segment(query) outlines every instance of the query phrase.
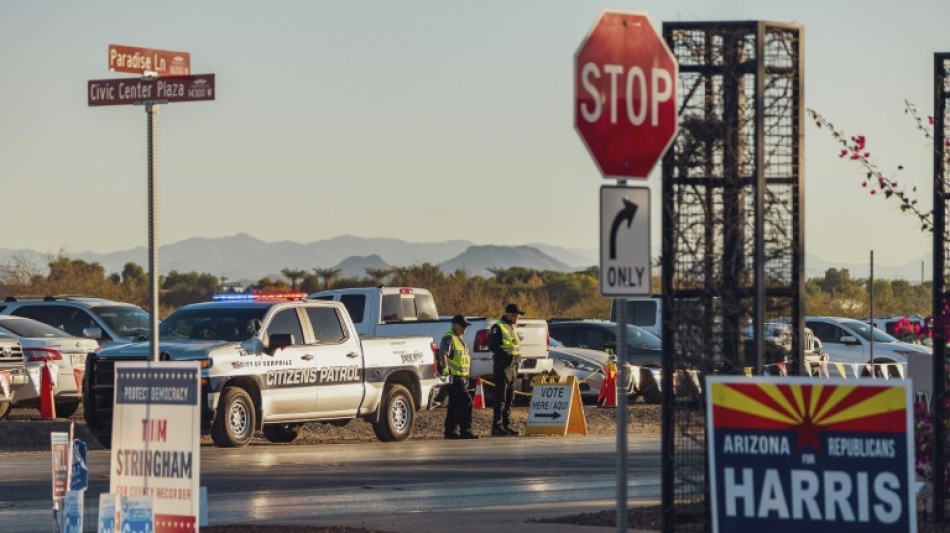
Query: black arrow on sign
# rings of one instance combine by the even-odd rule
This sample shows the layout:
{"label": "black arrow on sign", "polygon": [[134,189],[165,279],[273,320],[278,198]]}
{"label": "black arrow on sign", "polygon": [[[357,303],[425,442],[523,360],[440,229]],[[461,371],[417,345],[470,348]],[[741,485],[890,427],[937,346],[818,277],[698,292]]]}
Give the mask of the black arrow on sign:
{"label": "black arrow on sign", "polygon": [[559,412],[552,412],[554,413],[540,414],[535,415],[536,418],[551,418],[555,420],[559,418],[561,416]]}
{"label": "black arrow on sign", "polygon": [[610,239],[610,244],[609,259],[616,259],[616,249],[617,233],[622,222],[626,220],[628,229],[632,223],[638,207],[625,196],[622,200],[624,204],[624,208],[617,214],[611,226]]}

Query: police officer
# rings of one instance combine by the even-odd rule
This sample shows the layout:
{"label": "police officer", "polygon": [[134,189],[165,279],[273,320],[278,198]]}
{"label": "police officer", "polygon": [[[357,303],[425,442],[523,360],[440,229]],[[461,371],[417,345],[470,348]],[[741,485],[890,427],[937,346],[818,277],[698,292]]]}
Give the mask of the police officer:
{"label": "police officer", "polygon": [[449,398],[449,402],[446,414],[444,435],[446,439],[479,439],[479,436],[471,432],[473,403],[467,389],[469,380],[470,358],[468,349],[463,339],[463,334],[470,323],[463,315],[455,315],[451,321],[451,329],[444,334],[441,340],[439,353],[443,375],[450,376],[450,382],[446,387]]}
{"label": "police officer", "polygon": [[516,329],[519,316],[525,313],[516,303],[509,303],[505,309],[505,315],[491,327],[488,342],[489,348],[492,353],[493,365],[493,376],[495,381],[494,398],[493,422],[491,432],[492,436],[501,436],[518,435],[517,431],[510,427],[510,412],[513,399],[518,366],[520,358],[520,344]]}

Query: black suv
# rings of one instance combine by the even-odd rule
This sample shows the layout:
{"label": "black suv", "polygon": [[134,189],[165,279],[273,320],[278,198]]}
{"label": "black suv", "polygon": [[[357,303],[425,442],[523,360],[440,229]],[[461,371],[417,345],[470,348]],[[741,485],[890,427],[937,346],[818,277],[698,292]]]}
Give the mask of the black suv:
{"label": "black suv", "polygon": [[20,298],[8,295],[0,305],[0,314],[14,315],[31,318],[58,328],[74,336],[96,339],[102,347],[114,344],[123,344],[141,340],[149,331],[150,322],[148,313],[137,306],[131,304],[98,298],[75,296],[48,296],[41,298]]}

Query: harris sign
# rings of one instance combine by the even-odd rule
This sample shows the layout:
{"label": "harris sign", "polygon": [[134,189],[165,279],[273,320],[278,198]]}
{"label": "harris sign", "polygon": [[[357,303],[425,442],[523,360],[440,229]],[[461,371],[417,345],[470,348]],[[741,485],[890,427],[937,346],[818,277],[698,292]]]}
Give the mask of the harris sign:
{"label": "harris sign", "polygon": [[911,390],[905,381],[843,380],[815,380],[804,378],[709,377],[707,381],[708,443],[713,532],[740,531],[799,532],[806,523],[810,533],[858,530],[865,532],[916,531],[916,506],[911,486],[914,479]]}

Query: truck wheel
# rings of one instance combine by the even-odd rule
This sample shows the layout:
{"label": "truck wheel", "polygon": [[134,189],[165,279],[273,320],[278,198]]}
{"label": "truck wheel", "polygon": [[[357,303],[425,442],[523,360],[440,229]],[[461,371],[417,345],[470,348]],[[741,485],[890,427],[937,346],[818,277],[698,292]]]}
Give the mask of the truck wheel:
{"label": "truck wheel", "polygon": [[78,410],[80,403],[78,402],[55,402],[55,408],[56,414],[58,418],[68,418],[72,416]]}
{"label": "truck wheel", "polygon": [[381,407],[381,420],[373,424],[373,430],[379,440],[385,442],[405,440],[410,434],[413,426],[415,410],[412,398],[407,389],[401,385],[394,384],[388,386],[384,392]]}
{"label": "truck wheel", "polygon": [[12,410],[12,402],[0,402],[0,420],[7,418]]}
{"label": "truck wheel", "polygon": [[211,430],[211,436],[214,443],[220,447],[246,447],[253,436],[255,424],[255,414],[252,400],[246,391],[237,387],[228,387],[224,391],[220,399]]}
{"label": "truck wheel", "polygon": [[640,394],[643,398],[645,403],[650,404],[660,404],[662,401],[661,392],[652,372],[649,368],[643,368],[641,371],[641,377],[640,381],[641,385],[640,390]]}
{"label": "truck wheel", "polygon": [[297,438],[300,427],[300,424],[267,424],[263,426],[263,433],[266,439],[273,443],[289,443],[293,441]]}

